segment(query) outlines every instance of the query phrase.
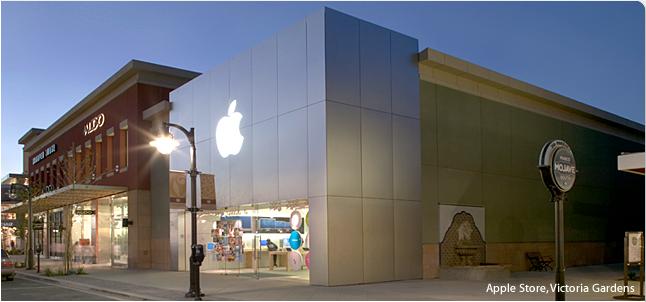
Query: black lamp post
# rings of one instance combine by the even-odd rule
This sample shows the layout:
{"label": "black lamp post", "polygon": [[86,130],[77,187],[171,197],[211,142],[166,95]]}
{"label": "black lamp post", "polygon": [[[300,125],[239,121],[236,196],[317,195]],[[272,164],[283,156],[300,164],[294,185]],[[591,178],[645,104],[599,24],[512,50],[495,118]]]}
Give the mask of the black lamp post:
{"label": "black lamp post", "polygon": [[184,297],[193,297],[197,300],[202,300],[200,298],[205,295],[201,292],[200,285],[199,268],[204,258],[204,254],[203,245],[197,245],[197,213],[199,209],[197,206],[196,195],[197,191],[196,186],[196,178],[199,173],[196,168],[196,157],[195,134],[194,128],[190,128],[190,131],[179,125],[171,123],[164,122],[165,133],[149,144],[156,147],[159,152],[163,154],[169,154],[180,144],[168,133],[168,128],[171,127],[178,129],[186,135],[190,146],[190,169],[188,172],[191,182],[191,207],[187,209],[191,212],[191,255],[189,259],[190,265],[190,285],[189,290]]}

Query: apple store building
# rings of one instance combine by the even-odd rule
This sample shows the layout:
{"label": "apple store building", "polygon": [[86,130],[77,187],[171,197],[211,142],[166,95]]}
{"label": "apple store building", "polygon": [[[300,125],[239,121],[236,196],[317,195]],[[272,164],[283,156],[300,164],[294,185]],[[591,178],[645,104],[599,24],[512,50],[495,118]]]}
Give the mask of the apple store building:
{"label": "apple store building", "polygon": [[[616,171],[615,157],[621,152],[643,151],[644,126],[429,48],[420,51],[417,39],[326,8],[281,31],[174,90],[170,95],[170,122],[195,128],[198,171],[213,175],[215,207],[201,211],[198,220],[198,242],[206,244],[207,256],[201,271],[256,275],[283,274],[306,279],[313,285],[338,285],[439,277],[445,267],[469,264],[499,264],[514,271],[529,269],[525,254],[532,252],[554,255],[552,209],[536,166],[540,147],[549,139],[561,138],[571,143],[582,173],[566,207],[567,265],[597,264],[622,258],[617,245],[628,227],[643,228],[643,178]],[[177,232],[171,231],[172,253],[178,260],[178,269],[187,269],[189,220],[183,206],[171,214],[171,223],[177,222]],[[189,147],[182,133],[174,133],[181,146],[170,157],[170,171],[181,171],[189,167]],[[640,208],[634,221],[619,218],[621,211],[607,211],[611,196],[622,196],[613,202],[620,210],[630,206]]]}
{"label": "apple store building", "polygon": [[[528,255],[537,253],[554,258],[554,209],[537,167],[540,150],[546,142],[557,138],[567,142],[576,158],[577,179],[565,203],[565,263],[567,267],[622,262],[624,231],[644,230],[644,176],[617,171],[617,154],[644,151],[644,125],[632,121],[430,48],[420,48],[415,38],[345,14],[326,7],[201,74],[149,65],[146,73],[154,74],[159,87],[131,92],[154,97],[141,103],[139,116],[105,117],[114,129],[128,129],[118,122],[128,119],[132,129],[158,131],[164,121],[194,129],[197,171],[197,241],[206,247],[200,272],[261,278],[278,277],[308,280],[309,284],[330,286],[442,277],[456,267],[485,266],[507,272],[532,270]],[[94,194],[97,198],[128,191],[129,230],[127,267],[188,271],[191,248],[191,216],[186,207],[192,198],[186,171],[192,166],[188,137],[173,127],[169,130],[179,145],[169,156],[160,155],[144,142],[152,137],[137,134],[131,144],[140,146],[143,154],[130,158],[130,182],[142,189],[130,192],[123,184],[104,181],[113,191]],[[65,152],[111,143],[111,132],[101,128],[84,146],[80,131],[77,145],[65,144]],[[28,144],[24,155],[30,159],[50,145],[40,141]],[[77,118],[81,126],[100,112],[88,109],[88,113]],[[169,86],[161,70],[175,76],[174,86]],[[108,166],[113,171],[114,162],[89,161]],[[45,139],[34,134],[24,141]],[[119,145],[129,146],[126,138]]]}

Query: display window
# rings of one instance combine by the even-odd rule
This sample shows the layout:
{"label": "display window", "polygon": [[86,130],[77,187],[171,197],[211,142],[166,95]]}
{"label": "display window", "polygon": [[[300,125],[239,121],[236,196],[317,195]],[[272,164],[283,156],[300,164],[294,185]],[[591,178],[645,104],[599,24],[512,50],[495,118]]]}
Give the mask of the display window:
{"label": "display window", "polygon": [[[244,206],[234,209],[206,212],[200,212],[197,220],[198,244],[204,244],[206,256],[201,268],[204,273],[211,273],[245,275],[259,278],[264,276],[281,275],[287,275],[303,279],[309,279],[309,224],[308,217],[309,209],[307,201],[300,201],[260,204]],[[182,231],[186,236],[179,236],[185,239],[184,251],[189,253],[178,253],[180,263],[186,262],[190,251],[190,214],[186,213]],[[178,266],[188,268],[188,263]]]}

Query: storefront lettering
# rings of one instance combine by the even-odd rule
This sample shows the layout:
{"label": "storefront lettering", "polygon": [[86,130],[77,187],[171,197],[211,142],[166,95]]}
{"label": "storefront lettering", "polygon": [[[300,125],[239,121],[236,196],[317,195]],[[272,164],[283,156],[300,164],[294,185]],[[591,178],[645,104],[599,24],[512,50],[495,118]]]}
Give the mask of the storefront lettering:
{"label": "storefront lettering", "polygon": [[57,145],[56,144],[52,144],[52,145],[34,156],[32,159],[32,165],[33,165],[39,162],[49,156],[55,153],[57,149]]}
{"label": "storefront lettering", "polygon": [[102,127],[105,121],[105,117],[103,113],[102,113],[95,117],[85,125],[83,131],[84,131],[84,135],[87,135],[95,131],[101,127]]}

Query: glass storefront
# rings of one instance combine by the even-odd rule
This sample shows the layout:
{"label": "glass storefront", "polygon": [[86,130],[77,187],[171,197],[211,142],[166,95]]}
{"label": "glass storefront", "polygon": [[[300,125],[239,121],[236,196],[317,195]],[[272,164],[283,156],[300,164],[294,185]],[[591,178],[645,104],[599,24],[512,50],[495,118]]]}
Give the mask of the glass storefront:
{"label": "glass storefront", "polygon": [[[258,278],[279,275],[286,275],[309,280],[309,227],[308,214],[309,210],[307,201],[294,201],[290,202],[242,206],[234,210],[202,212],[198,213],[198,243],[205,246],[206,257],[201,268],[202,272],[213,273],[243,275]],[[178,239],[182,239],[184,244],[178,244],[177,258],[179,271],[188,269],[188,257],[190,253],[190,212],[183,215],[178,215],[182,223],[178,223]]]}
{"label": "glass storefront", "polygon": [[[124,222],[128,217],[128,200],[126,192],[114,196],[93,200],[71,206],[71,243],[72,261],[77,264],[97,264],[110,265],[118,267],[128,267],[128,229]],[[43,255],[55,260],[64,258],[65,250],[64,222],[67,217],[63,208],[50,210],[47,214],[43,213],[34,215],[39,219],[46,221],[42,234],[35,232],[37,244],[42,239]]]}
{"label": "glass storefront", "polygon": [[112,209],[111,230],[112,256],[112,266],[123,266],[127,267],[128,261],[128,229],[127,225],[128,211],[128,200],[126,194],[114,195],[111,200]]}

